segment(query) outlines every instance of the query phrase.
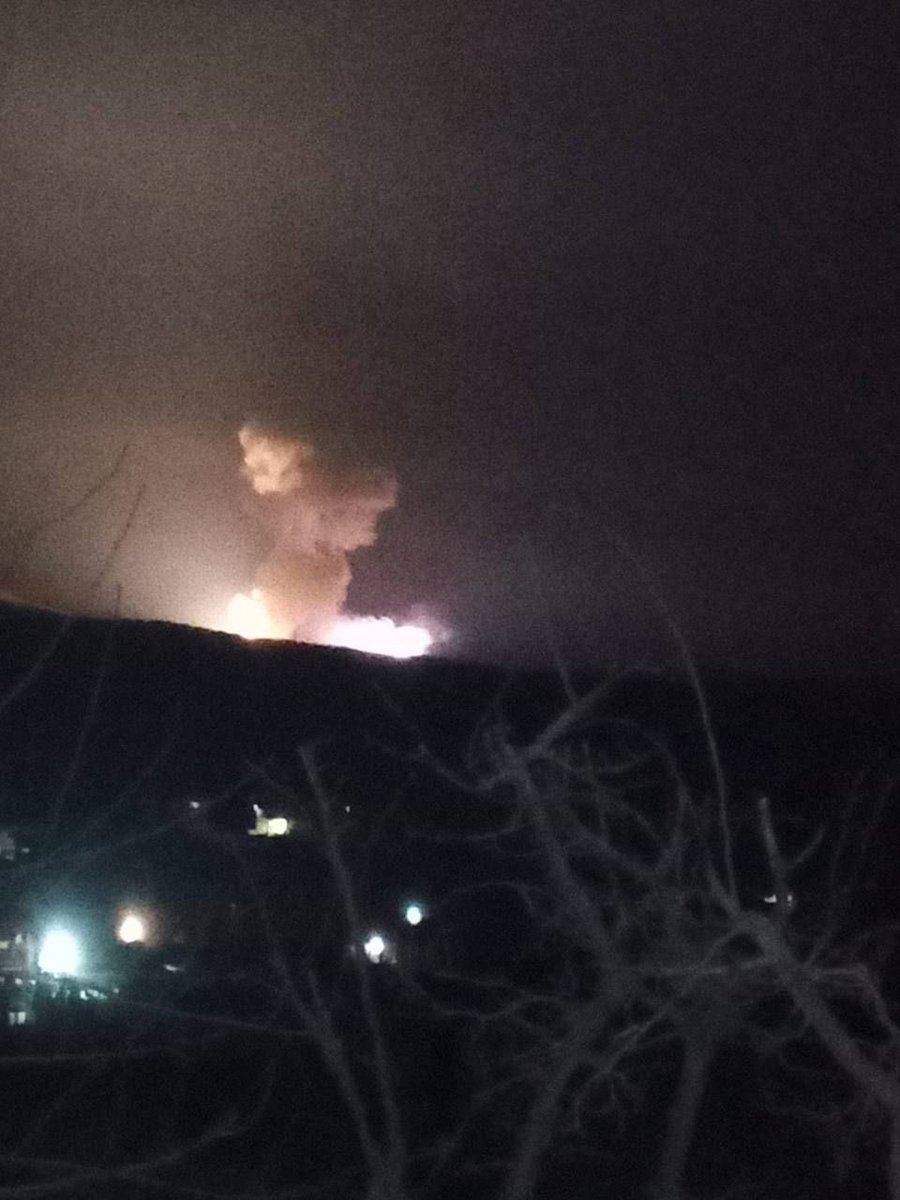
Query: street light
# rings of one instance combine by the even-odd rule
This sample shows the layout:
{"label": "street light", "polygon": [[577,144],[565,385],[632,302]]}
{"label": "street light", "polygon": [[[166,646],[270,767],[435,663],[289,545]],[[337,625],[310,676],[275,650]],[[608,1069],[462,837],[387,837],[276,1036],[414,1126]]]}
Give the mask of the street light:
{"label": "street light", "polygon": [[81,952],[79,944],[74,935],[63,929],[52,929],[46,933],[41,944],[38,956],[38,968],[48,974],[72,976],[76,975],[81,964]]}
{"label": "street light", "polygon": [[146,926],[144,920],[134,912],[128,912],[123,918],[119,925],[117,933],[119,941],[125,944],[143,943],[146,939]]}

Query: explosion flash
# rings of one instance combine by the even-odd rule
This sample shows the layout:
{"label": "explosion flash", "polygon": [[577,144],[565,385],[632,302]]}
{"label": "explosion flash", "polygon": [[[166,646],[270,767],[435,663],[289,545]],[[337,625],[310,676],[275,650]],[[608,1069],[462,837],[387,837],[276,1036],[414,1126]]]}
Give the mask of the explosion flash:
{"label": "explosion flash", "polygon": [[411,624],[397,625],[391,618],[363,617],[343,617],[336,622],[327,635],[327,644],[358,650],[368,653],[403,659],[417,657],[427,653],[433,643],[433,637],[425,627]]}
{"label": "explosion flash", "polygon": [[242,472],[259,498],[258,515],[272,534],[271,550],[257,570],[254,588],[247,599],[231,602],[238,610],[231,616],[243,629],[249,625],[257,630],[255,636],[297,637],[310,641],[320,641],[342,612],[351,576],[349,557],[358,548],[375,544],[378,518],[396,503],[396,481],[382,472],[354,468],[320,459],[311,443],[245,426],[238,435],[243,452]]}
{"label": "explosion flash", "polygon": [[245,640],[276,639],[281,636],[270,617],[261,592],[259,588],[252,588],[249,594],[236,593],[227,606],[221,631],[239,636]]}
{"label": "explosion flash", "polygon": [[338,646],[399,658],[411,658],[427,653],[434,639],[427,629],[417,625],[398,625],[388,617],[356,617],[342,614],[351,576],[349,555],[358,548],[375,544],[379,516],[396,504],[396,480],[382,472],[345,469],[319,459],[311,443],[245,426],[238,435],[243,452],[242,473],[260,499],[260,518],[272,529],[273,547],[256,572],[255,584],[248,593],[237,593],[228,604],[220,629],[247,639],[291,639]]}
{"label": "explosion flash", "polygon": [[[427,653],[434,642],[434,636],[423,626],[412,624],[398,624],[390,618],[345,616],[338,619],[322,636],[321,644],[357,650],[366,653],[404,659],[418,657]],[[229,601],[221,630],[238,636],[246,640],[285,640],[288,636],[278,626],[268,613],[260,589],[254,587],[249,594],[238,593]]]}

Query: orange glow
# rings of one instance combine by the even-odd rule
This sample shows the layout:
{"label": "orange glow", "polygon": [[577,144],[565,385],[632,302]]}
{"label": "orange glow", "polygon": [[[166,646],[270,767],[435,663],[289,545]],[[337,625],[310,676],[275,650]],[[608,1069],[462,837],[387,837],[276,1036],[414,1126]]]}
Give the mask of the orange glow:
{"label": "orange glow", "polygon": [[145,906],[122,906],[117,911],[115,923],[115,934],[118,941],[125,945],[142,945],[149,946],[158,945],[160,938],[160,912]]}
{"label": "orange glow", "polygon": [[146,938],[145,922],[136,913],[128,913],[120,922],[117,933],[118,938],[122,943],[129,944],[143,943]]}
{"label": "orange glow", "polygon": [[260,589],[254,587],[249,594],[241,593],[235,594],[228,604],[221,628],[223,632],[234,634],[246,640],[278,638],[280,634],[267,609]]}
{"label": "orange glow", "polygon": [[[388,617],[358,616],[345,616],[337,619],[318,640],[324,645],[352,649],[367,653],[403,659],[418,657],[427,653],[434,641],[432,634],[424,627],[412,624],[398,624]],[[262,589],[254,588],[248,593],[237,593],[231,599],[218,629],[249,641],[262,639],[281,640],[292,640],[290,631],[274,618],[268,609]]]}

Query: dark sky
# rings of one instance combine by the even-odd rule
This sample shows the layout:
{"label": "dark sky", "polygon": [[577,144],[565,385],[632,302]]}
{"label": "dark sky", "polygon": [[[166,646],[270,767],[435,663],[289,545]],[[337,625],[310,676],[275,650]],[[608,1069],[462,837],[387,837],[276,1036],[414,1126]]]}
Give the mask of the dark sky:
{"label": "dark sky", "polygon": [[[14,593],[61,604],[109,608],[119,583],[124,613],[206,622],[252,578],[262,536],[243,499],[236,431],[245,420],[307,437],[332,456],[396,471],[401,496],[375,547],[356,553],[350,608],[405,618],[418,610],[452,630],[449,652],[498,658],[546,658],[548,626],[571,661],[635,660],[670,652],[647,587],[613,547],[619,537],[643,563],[701,658],[750,666],[900,662],[900,406],[898,402],[898,15],[896,6],[823,0],[512,0],[383,2],[7,0],[0,9],[0,396],[5,582]],[[130,451],[120,475],[68,519],[38,530],[108,469],[125,443]],[[140,486],[146,488],[128,537],[99,589],[91,590]]]}

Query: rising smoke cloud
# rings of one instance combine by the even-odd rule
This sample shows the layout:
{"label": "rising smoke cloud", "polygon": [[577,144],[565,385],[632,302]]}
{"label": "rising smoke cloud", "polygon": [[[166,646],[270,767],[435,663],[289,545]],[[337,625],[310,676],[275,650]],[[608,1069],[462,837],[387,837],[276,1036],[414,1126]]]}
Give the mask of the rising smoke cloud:
{"label": "rising smoke cloud", "polygon": [[350,556],[357,549],[375,544],[379,516],[396,505],[397,483],[389,474],[348,468],[321,460],[310,442],[245,425],[238,435],[243,452],[242,474],[260,499],[261,516],[273,537],[272,548],[257,570],[252,596],[268,617],[269,636],[314,641],[324,641],[343,610],[351,577]]}

